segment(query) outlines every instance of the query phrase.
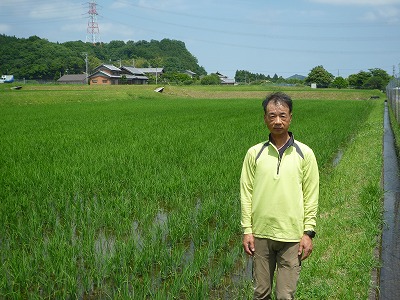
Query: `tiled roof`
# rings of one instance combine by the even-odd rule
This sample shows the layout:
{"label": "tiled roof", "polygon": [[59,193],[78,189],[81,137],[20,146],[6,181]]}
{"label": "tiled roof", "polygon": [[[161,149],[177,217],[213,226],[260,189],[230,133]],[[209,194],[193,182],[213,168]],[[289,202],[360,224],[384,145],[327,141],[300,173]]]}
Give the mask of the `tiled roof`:
{"label": "tiled roof", "polygon": [[135,68],[138,70],[144,73],[160,73],[164,72],[164,68],[160,67],[158,68]]}
{"label": "tiled roof", "polygon": [[184,72],[191,75],[196,75],[196,73],[190,70],[185,70]]}
{"label": "tiled roof", "polygon": [[235,82],[235,80],[233,79],[220,77],[221,83],[226,84],[234,84]]}
{"label": "tiled roof", "polygon": [[148,80],[148,77],[144,76],[136,75],[132,75],[126,74],[128,75],[125,75],[127,79],[135,79]]}
{"label": "tiled roof", "polygon": [[133,74],[144,75],[144,73],[137,68],[133,67],[126,66],[122,66],[121,69],[124,69]]}
{"label": "tiled roof", "polygon": [[112,78],[120,78],[120,75],[112,75],[108,73],[104,72],[100,70],[94,73],[87,77],[89,77],[89,78],[97,76],[102,76]]}
{"label": "tiled roof", "polygon": [[121,70],[113,65],[105,64],[101,65],[103,66],[109,69],[110,70],[115,71],[119,71]]}

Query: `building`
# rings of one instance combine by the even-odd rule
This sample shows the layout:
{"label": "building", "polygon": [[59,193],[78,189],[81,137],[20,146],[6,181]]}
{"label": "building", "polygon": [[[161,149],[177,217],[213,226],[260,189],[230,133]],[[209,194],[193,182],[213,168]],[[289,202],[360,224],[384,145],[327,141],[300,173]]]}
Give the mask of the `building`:
{"label": "building", "polygon": [[196,75],[196,73],[190,70],[186,70],[181,73],[186,74],[192,78]]}
{"label": "building", "polygon": [[148,77],[142,72],[138,69],[133,67],[125,66],[123,66],[119,69],[121,69],[121,81],[126,80],[126,84],[146,84],[148,81]]}
{"label": "building", "polygon": [[114,85],[118,85],[121,79],[121,70],[113,65],[108,65],[104,64],[95,68],[93,73],[89,76],[88,75],[89,83],[92,84],[101,84]]}
{"label": "building", "polygon": [[226,76],[222,74],[217,71],[216,74],[220,79],[220,83],[223,85],[234,85],[235,83],[235,79],[231,79]]}
{"label": "building", "polygon": [[84,84],[88,83],[86,81],[87,77],[86,74],[68,74],[64,75],[57,80],[58,83],[63,84]]}
{"label": "building", "polygon": [[142,72],[138,68],[122,66],[121,68],[116,67],[112,65],[104,64],[94,69],[94,72],[88,77],[90,84],[110,85],[129,84],[148,84],[148,77]]}
{"label": "building", "polygon": [[143,73],[147,75],[150,75],[160,77],[164,72],[164,68],[160,68],[156,67],[157,68],[135,68],[138,70]]}

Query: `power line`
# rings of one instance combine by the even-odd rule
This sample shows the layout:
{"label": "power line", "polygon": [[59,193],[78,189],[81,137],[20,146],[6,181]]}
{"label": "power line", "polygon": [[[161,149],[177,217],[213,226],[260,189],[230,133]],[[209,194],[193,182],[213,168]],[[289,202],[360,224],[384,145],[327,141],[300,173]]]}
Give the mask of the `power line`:
{"label": "power line", "polygon": [[[323,22],[325,23],[317,22],[293,22],[286,20],[283,22],[270,21],[270,22],[264,20],[260,21],[255,19],[250,20],[246,20],[238,18],[229,18],[221,16],[215,17],[200,15],[193,14],[184,12],[173,11],[159,8],[160,7],[151,7],[142,5],[138,5],[126,0],[119,0],[119,2],[131,7],[147,10],[153,12],[153,11],[174,15],[193,18],[197,19],[212,20],[220,22],[224,22],[236,24],[249,24],[265,26],[286,27],[296,28],[299,27],[313,28],[328,27],[328,28],[349,27],[353,28],[356,27],[368,27],[385,26],[396,27],[399,25],[394,23],[386,22],[367,22],[369,23],[361,22]],[[241,2],[244,3],[248,2]]]}

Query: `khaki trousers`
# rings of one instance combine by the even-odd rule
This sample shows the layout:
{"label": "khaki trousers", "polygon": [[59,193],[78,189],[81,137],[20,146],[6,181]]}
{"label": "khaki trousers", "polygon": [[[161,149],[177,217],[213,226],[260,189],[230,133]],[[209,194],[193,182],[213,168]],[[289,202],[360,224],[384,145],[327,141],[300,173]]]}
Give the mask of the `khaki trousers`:
{"label": "khaki trousers", "polygon": [[253,258],[254,295],[254,299],[271,299],[274,274],[276,268],[276,283],[275,292],[277,300],[284,299],[294,299],[294,296],[301,269],[301,260],[299,255],[298,257],[299,242],[282,242],[261,238],[255,238],[255,252]]}

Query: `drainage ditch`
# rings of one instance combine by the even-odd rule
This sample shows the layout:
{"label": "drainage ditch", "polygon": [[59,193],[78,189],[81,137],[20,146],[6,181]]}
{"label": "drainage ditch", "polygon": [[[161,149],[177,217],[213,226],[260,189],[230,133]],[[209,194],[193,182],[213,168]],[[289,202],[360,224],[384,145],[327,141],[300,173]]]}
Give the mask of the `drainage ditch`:
{"label": "drainage ditch", "polygon": [[385,102],[383,154],[384,158],[384,222],[382,235],[381,258],[382,266],[380,270],[379,283],[379,299],[384,300],[399,299],[400,291],[400,184],[398,160],[395,148],[393,132],[390,123],[387,102]]}

